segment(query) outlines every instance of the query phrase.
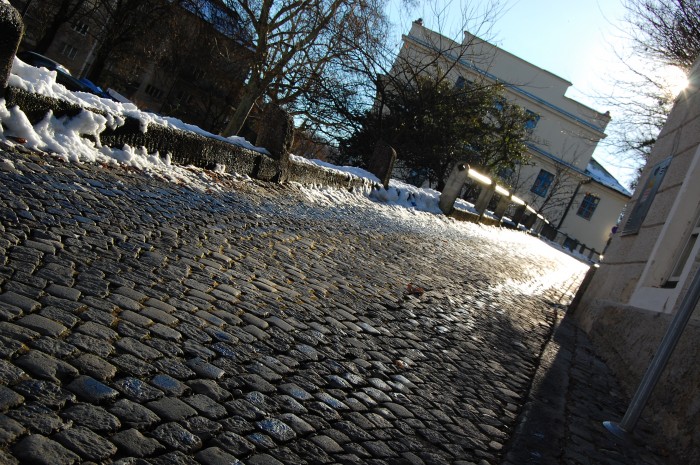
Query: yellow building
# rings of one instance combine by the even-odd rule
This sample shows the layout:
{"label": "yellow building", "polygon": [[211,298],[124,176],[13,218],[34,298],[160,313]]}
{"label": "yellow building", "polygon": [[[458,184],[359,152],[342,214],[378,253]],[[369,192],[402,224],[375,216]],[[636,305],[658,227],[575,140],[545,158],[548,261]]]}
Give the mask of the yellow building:
{"label": "yellow building", "polygon": [[413,23],[410,32],[403,36],[403,45],[391,73],[400,73],[408,68],[426,73],[435,72],[446,73],[446,78],[459,86],[478,82],[504,84],[505,98],[533,114],[534,120],[530,128],[531,134],[527,143],[530,161],[520,165],[511,177],[511,187],[518,196],[551,221],[551,225],[542,230],[543,235],[564,243],[571,248],[585,249],[590,255],[602,253],[623,209],[631,194],[591,157],[599,141],[606,136],[604,132],[610,118],[609,114],[596,111],[564,95],[571,83],[465,31],[462,43],[458,43],[423,26],[420,20]]}

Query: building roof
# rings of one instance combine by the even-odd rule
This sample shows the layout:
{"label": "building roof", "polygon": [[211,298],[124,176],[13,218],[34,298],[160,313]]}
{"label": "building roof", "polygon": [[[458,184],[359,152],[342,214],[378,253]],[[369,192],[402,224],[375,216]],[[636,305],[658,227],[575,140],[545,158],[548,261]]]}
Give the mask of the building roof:
{"label": "building roof", "polygon": [[595,181],[628,197],[632,197],[632,193],[620,184],[618,180],[593,158],[592,157],[584,173]]}

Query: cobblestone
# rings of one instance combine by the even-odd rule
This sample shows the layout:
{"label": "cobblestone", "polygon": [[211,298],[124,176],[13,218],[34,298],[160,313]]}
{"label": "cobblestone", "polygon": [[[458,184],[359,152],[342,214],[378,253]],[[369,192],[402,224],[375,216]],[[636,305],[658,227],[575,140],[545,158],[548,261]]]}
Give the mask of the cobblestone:
{"label": "cobblestone", "polygon": [[16,293],[17,292],[9,291],[0,295],[0,301],[8,305],[19,308],[24,311],[30,313],[40,308],[40,303],[30,298]]}
{"label": "cobblestone", "polygon": [[[518,437],[527,437],[529,390],[545,344],[586,268],[521,233],[460,223],[416,210],[407,215],[355,195],[346,202],[331,202],[298,185],[278,186],[221,175],[206,189],[166,182],[153,176],[115,166],[65,164],[45,155],[1,152],[0,157],[0,353],[0,463],[55,464],[116,463],[121,465],[192,464],[365,464],[369,465],[444,464],[609,463],[663,465],[674,462],[649,448],[622,453],[602,438],[592,415],[601,415],[623,402],[592,402],[587,383],[604,371],[591,357],[578,357],[567,388],[579,402],[564,405],[566,449],[518,457]],[[408,284],[425,289],[421,296],[406,293]],[[548,432],[541,439],[561,446],[559,439]],[[596,396],[614,386],[602,381]]]}
{"label": "cobblestone", "polygon": [[147,437],[140,433],[137,429],[132,428],[115,433],[111,438],[112,441],[124,455],[140,458],[152,455],[157,451],[161,450],[165,447],[156,439]]}
{"label": "cobblestone", "polygon": [[119,418],[122,423],[133,428],[140,429],[147,429],[160,421],[160,418],[154,412],[139,404],[127,399],[120,399],[111,406],[109,410],[112,414]]}
{"label": "cobblestone", "polygon": [[117,450],[116,446],[91,430],[84,427],[75,427],[60,432],[54,436],[56,440],[67,448],[77,453],[87,460],[98,461],[104,460],[115,454]]}
{"label": "cobblestone", "polygon": [[79,460],[79,456],[66,448],[57,442],[43,436],[37,434],[33,434],[26,437],[15,446],[15,456],[24,463],[28,463],[42,465],[71,465],[75,463]]}

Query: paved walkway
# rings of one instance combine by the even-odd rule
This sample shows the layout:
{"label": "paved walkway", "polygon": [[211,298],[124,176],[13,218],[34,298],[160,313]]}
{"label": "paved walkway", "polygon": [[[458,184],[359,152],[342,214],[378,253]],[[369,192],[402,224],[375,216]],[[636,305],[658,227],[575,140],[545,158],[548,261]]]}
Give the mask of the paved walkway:
{"label": "paved walkway", "polygon": [[[569,299],[583,273],[580,264],[523,234],[458,223],[423,213],[410,214],[361,199],[343,203],[325,200],[295,186],[285,188],[216,176],[211,188],[195,189],[122,168],[67,164],[43,155],[0,152],[0,429],[0,464],[60,464],[90,463],[155,464],[473,464],[524,463],[519,438],[528,437],[527,420],[514,437],[519,418],[532,419],[525,406],[533,379],[547,378],[547,371],[536,376],[542,350],[559,320],[561,302]],[[581,407],[575,402],[579,392],[593,396],[584,382],[605,369],[591,354],[578,360],[581,344],[576,343],[566,405],[564,451],[546,463],[594,463],[598,437],[590,436],[590,425],[577,426]],[[651,460],[636,462],[618,456],[618,463],[664,463]]]}
{"label": "paved walkway", "polygon": [[602,425],[605,420],[620,421],[630,401],[621,392],[617,382],[608,368],[596,355],[586,334],[576,327],[571,317],[561,313],[553,337],[544,350],[540,366],[534,379],[531,392],[520,419],[518,427],[510,444],[503,465],[544,465],[567,464],[575,465],[672,464],[682,463],[670,457],[670,452],[658,446],[663,440],[650,422],[643,418],[636,427],[634,434],[623,440],[609,433]]}

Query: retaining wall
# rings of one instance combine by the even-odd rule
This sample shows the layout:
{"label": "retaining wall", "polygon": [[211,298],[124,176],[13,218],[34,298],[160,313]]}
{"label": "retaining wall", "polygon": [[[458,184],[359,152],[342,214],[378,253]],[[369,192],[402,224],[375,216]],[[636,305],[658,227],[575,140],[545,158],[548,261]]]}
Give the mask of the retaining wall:
{"label": "retaining wall", "polygon": [[[103,145],[115,148],[121,148],[126,144],[135,147],[143,146],[150,152],[169,153],[173,162],[180,165],[192,165],[204,168],[213,168],[216,164],[225,165],[226,171],[240,174],[267,181],[275,179],[279,170],[278,162],[265,154],[226,142],[197,134],[150,123],[146,132],[141,131],[141,121],[132,117],[126,117],[123,125],[115,129],[107,129],[100,134],[100,141]],[[72,103],[28,92],[17,88],[8,87],[5,96],[7,107],[18,106],[34,124],[42,120],[50,110],[56,117],[67,116],[76,116],[82,111],[90,111],[106,116],[105,112],[97,109],[87,109]],[[348,189],[383,188],[379,184],[347,174],[324,169],[307,163],[296,163],[291,161],[288,180],[309,185],[319,185]]]}

